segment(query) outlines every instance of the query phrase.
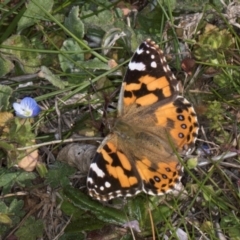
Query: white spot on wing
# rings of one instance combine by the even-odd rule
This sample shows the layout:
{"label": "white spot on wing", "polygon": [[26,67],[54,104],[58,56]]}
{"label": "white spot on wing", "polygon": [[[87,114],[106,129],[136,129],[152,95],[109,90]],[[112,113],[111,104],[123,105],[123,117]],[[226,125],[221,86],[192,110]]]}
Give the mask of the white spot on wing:
{"label": "white spot on wing", "polygon": [[144,71],[145,71],[146,67],[146,65],[141,62],[136,63],[138,62],[130,62],[128,68],[129,66],[129,69],[133,71],[133,70]]}
{"label": "white spot on wing", "polygon": [[151,59],[154,59],[156,57],[153,55],[151,55]]}
{"label": "white spot on wing", "polygon": [[103,191],[104,189],[103,185],[102,187],[101,185],[100,190]]}
{"label": "white spot on wing", "polygon": [[105,187],[107,188],[111,187],[111,184],[109,182],[105,182]]}
{"label": "white spot on wing", "polygon": [[90,166],[90,169],[96,173],[98,177],[99,177],[103,178],[105,175],[105,173],[98,167],[96,163],[92,163]]}
{"label": "white spot on wing", "polygon": [[136,53],[140,55],[141,54],[145,51],[144,50],[139,48],[137,48]]}
{"label": "white spot on wing", "polygon": [[152,63],[151,61],[151,66],[152,68],[156,68],[157,66],[157,64],[154,60]]}
{"label": "white spot on wing", "polygon": [[150,53],[148,49],[146,52],[148,55]]}
{"label": "white spot on wing", "polygon": [[163,70],[166,72],[168,72],[169,71],[167,67],[165,66],[163,66]]}
{"label": "white spot on wing", "polygon": [[93,179],[89,177],[88,177],[87,181],[89,182],[87,183],[93,184]]}

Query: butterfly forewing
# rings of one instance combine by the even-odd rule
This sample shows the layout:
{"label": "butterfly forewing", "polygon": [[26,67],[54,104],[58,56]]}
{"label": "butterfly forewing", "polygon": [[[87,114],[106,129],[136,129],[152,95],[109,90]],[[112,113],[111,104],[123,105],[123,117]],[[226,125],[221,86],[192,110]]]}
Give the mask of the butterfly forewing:
{"label": "butterfly forewing", "polygon": [[142,183],[139,175],[135,167],[125,154],[119,147],[117,143],[117,135],[113,134],[109,134],[105,139],[98,149],[94,159],[91,164],[88,176],[87,185],[90,195],[95,198],[104,201],[117,197],[124,196],[132,196],[141,191],[142,187]]}
{"label": "butterfly forewing", "polygon": [[123,96],[118,100],[120,101],[119,105],[125,107],[134,104],[141,106],[148,106],[161,101],[162,104],[172,100],[177,96],[178,90],[178,86],[177,81],[174,75],[170,70],[162,51],[154,42],[150,40],[145,40],[138,48],[134,54],[130,62],[124,78],[123,84],[120,96]]}

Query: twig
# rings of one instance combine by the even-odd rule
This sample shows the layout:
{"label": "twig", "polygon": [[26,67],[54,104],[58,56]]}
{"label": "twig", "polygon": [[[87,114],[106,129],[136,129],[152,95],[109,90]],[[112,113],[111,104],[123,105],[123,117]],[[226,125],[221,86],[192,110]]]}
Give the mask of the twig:
{"label": "twig", "polygon": [[30,194],[27,192],[15,192],[17,193],[6,194],[2,196],[0,196],[0,199],[3,199],[8,197],[19,196],[24,196]]}
{"label": "twig", "polygon": [[66,143],[80,141],[88,141],[92,140],[96,141],[100,141],[104,138],[100,137],[81,137],[77,138],[73,138],[62,140],[56,140],[48,142],[37,144],[29,146],[17,148],[17,150],[25,150],[33,148],[37,148],[48,145],[63,143]]}
{"label": "twig", "polygon": [[221,161],[225,159],[239,155],[237,152],[228,152],[224,153],[220,155],[216,156],[212,158],[211,159],[211,160],[206,159],[204,162],[201,162],[197,165],[199,166],[203,166],[213,163],[211,162],[216,162]]}

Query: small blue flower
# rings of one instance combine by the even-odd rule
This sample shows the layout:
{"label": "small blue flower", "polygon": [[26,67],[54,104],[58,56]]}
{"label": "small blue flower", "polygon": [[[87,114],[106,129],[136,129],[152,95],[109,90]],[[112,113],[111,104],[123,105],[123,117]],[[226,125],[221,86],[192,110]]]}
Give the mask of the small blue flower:
{"label": "small blue flower", "polygon": [[34,99],[30,97],[26,97],[22,99],[20,103],[13,103],[13,107],[16,113],[16,117],[17,116],[21,118],[28,118],[35,117],[39,114],[41,110],[40,108]]}

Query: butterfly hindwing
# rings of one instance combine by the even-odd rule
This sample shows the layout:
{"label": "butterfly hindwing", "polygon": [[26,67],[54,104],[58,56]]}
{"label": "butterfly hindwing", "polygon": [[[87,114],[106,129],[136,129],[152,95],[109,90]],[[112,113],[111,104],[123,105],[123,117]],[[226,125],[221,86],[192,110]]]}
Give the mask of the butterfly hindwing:
{"label": "butterfly hindwing", "polygon": [[191,148],[194,144],[196,139],[198,130],[197,117],[193,107],[185,98],[178,96],[175,101],[158,107],[155,111],[154,114],[157,120],[156,125],[162,127],[166,129],[178,151],[182,150],[186,151]]}
{"label": "butterfly hindwing", "polygon": [[174,155],[167,163],[163,162],[161,162],[155,165],[148,159],[146,157],[140,160],[141,161],[136,161],[136,166],[137,168],[143,183],[142,187],[144,192],[151,195],[161,195],[167,193],[172,190],[175,189],[179,189],[178,185],[180,185],[180,179],[182,175],[182,168],[181,166],[175,158],[175,156]]}

